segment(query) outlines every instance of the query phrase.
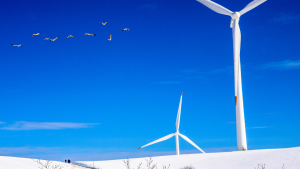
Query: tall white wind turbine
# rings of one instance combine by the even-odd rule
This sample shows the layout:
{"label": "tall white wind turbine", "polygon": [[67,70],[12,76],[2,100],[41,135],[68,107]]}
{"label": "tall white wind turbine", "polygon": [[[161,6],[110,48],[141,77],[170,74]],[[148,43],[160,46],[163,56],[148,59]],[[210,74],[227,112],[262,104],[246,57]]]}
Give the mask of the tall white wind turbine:
{"label": "tall white wind turbine", "polygon": [[140,149],[147,146],[163,141],[169,139],[174,136],[176,137],[176,154],[179,155],[179,140],[178,136],[182,137],[182,138],[188,142],[196,148],[202,152],[205,153],[201,148],[200,148],[193,142],[188,138],[185,136],[179,133],[180,116],[181,112],[182,96],[183,93],[181,93],[181,95],[178,111],[176,122],[176,132],[168,135],[152,142],[143,146],[138,148],[139,149]]}
{"label": "tall white wind turbine", "polygon": [[234,68],[235,90],[235,95],[236,117],[237,139],[237,149],[240,150],[247,150],[246,134],[245,127],[244,111],[243,100],[242,92],[241,75],[240,56],[241,34],[239,26],[239,22],[240,16],[253,9],[261,4],[267,0],[255,0],[248,4],[244,9],[239,12],[233,12],[227,9],[216,3],[209,0],[196,0],[206,6],[212,10],[218,13],[230,16],[231,18],[231,23],[230,27],[232,28],[233,38],[234,60]]}

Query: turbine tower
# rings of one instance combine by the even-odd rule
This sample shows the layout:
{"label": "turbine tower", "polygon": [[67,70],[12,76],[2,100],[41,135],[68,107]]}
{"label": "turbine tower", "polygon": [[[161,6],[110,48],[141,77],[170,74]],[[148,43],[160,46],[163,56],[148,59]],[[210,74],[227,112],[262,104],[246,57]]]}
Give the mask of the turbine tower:
{"label": "turbine tower", "polygon": [[235,90],[235,97],[236,115],[236,119],[237,141],[237,149],[241,151],[242,150],[247,150],[246,132],[245,129],[244,109],[243,102],[242,90],[241,75],[240,56],[241,34],[239,24],[240,16],[253,9],[261,4],[267,0],[255,0],[248,4],[244,9],[239,12],[233,12],[225,8],[224,7],[209,0],[196,0],[206,6],[212,10],[218,13],[230,16],[231,18],[231,23],[230,27],[232,28],[233,38],[234,60],[234,68]]}
{"label": "turbine tower", "polygon": [[179,133],[179,128],[180,120],[181,110],[182,98],[182,94],[184,93],[181,93],[181,96],[178,110],[176,122],[176,132],[168,135],[152,142],[143,146],[138,148],[139,149],[140,149],[147,146],[163,141],[169,139],[174,136],[176,137],[176,154],[179,155],[179,140],[178,136],[182,137],[182,138],[188,142],[196,148],[202,152],[205,153],[201,148],[200,148],[193,142],[188,138],[185,136]]}

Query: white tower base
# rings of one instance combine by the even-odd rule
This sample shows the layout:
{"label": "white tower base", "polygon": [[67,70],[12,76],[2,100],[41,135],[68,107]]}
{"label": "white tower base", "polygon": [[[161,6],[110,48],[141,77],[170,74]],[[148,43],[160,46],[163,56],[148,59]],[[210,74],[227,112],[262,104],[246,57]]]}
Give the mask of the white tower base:
{"label": "white tower base", "polygon": [[244,110],[243,101],[242,89],[241,78],[241,68],[239,68],[239,73],[237,95],[236,115],[236,121],[237,139],[237,147],[238,151],[246,151],[247,149],[246,133],[245,126]]}
{"label": "white tower base", "polygon": [[178,133],[177,131],[175,135],[176,141],[176,155],[177,155],[181,154],[179,152],[179,140]]}

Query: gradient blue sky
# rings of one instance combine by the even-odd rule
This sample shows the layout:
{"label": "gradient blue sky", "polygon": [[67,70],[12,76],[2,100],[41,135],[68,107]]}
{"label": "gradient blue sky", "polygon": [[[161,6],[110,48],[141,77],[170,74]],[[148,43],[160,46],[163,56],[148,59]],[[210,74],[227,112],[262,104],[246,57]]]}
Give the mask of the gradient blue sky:
{"label": "gradient blue sky", "polygon": [[[77,1],[72,0],[23,1],[4,1],[0,8],[1,19],[0,104],[0,155],[62,160],[69,158],[73,160],[98,160],[175,154],[175,138],[138,150],[137,148],[163,136],[175,132],[175,124],[180,95],[183,91],[183,99],[180,132],[188,137],[206,152],[236,151],[236,139],[234,93],[232,35],[230,25],[230,17],[216,13],[194,0],[183,1],[159,0],[135,0]],[[242,35],[241,57],[242,69],[242,77],[248,149],[286,148],[300,146],[299,120],[300,70],[299,33],[300,21],[299,2],[294,0],[269,0],[241,17],[240,24]],[[214,0],[232,11],[240,11],[252,0]],[[180,138],[180,153],[198,153],[200,152]],[[43,41],[44,38],[52,38],[60,36],[56,42]],[[96,33],[95,37],[82,35],[83,32]],[[20,47],[11,47],[11,43],[16,44],[25,43]],[[131,32],[122,32],[122,28],[132,28]],[[99,22],[109,21],[105,28]],[[71,34],[77,39],[64,39]],[[31,37],[32,33],[43,33],[39,36]],[[106,41],[112,32],[112,41]]]}

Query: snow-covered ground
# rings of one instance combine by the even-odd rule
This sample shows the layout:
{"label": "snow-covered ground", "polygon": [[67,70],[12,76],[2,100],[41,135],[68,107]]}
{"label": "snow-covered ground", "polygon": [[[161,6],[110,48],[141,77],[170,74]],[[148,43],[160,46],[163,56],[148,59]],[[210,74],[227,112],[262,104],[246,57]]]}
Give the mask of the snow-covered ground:
{"label": "snow-covered ground", "polygon": [[[163,165],[167,167],[170,163],[170,169],[179,169],[182,167],[190,165],[198,169],[252,169],[257,168],[257,164],[265,164],[266,168],[264,169],[282,169],[283,163],[286,169],[300,169],[300,147],[295,148],[277,149],[256,150],[252,150],[244,152],[229,152],[217,153],[195,154],[188,154],[176,156],[177,155],[169,156],[152,157],[154,164],[157,164],[157,169],[163,169]],[[27,158],[23,158],[11,157],[0,156],[0,169],[39,169],[39,165],[31,159]],[[94,166],[100,169],[126,169],[122,160],[111,160],[107,161],[78,161],[74,164],[92,168],[94,162]],[[142,162],[141,169],[147,169],[145,159],[150,159],[147,157],[145,158],[140,158],[130,159],[130,163],[131,169],[137,169],[138,164]],[[74,169],[71,165],[60,162],[53,162],[53,164],[59,164],[66,168],[63,169]]]}
{"label": "snow-covered ground", "polygon": [[[170,163],[170,169],[179,169],[185,166],[193,166],[197,169],[252,169],[257,168],[257,164],[265,164],[265,169],[282,169],[283,163],[285,168],[286,169],[300,169],[300,147],[295,148],[277,149],[251,150],[243,152],[230,152],[216,153],[196,154],[176,155],[168,156],[152,157],[154,163],[157,163],[157,169],[163,169],[163,165],[167,167]],[[126,169],[122,160],[112,160],[108,161],[95,161],[94,166],[100,169]],[[141,169],[147,169],[145,160],[150,158],[136,158],[134,159],[130,159],[131,168],[137,169],[138,164],[142,161],[142,165]],[[77,161],[77,164],[82,164],[80,165],[93,167],[93,161]]]}
{"label": "snow-covered ground", "polygon": [[[42,166],[33,160],[37,160],[37,159],[23,158],[14,157],[0,156],[0,169],[41,169],[38,167]],[[62,169],[73,169],[73,167],[69,164],[64,163],[55,161],[54,161],[50,164],[53,166],[58,165],[62,166]],[[40,160],[41,163],[45,164],[46,161],[44,160]],[[51,169],[53,168],[48,168]],[[57,169],[59,169],[58,167]]]}

